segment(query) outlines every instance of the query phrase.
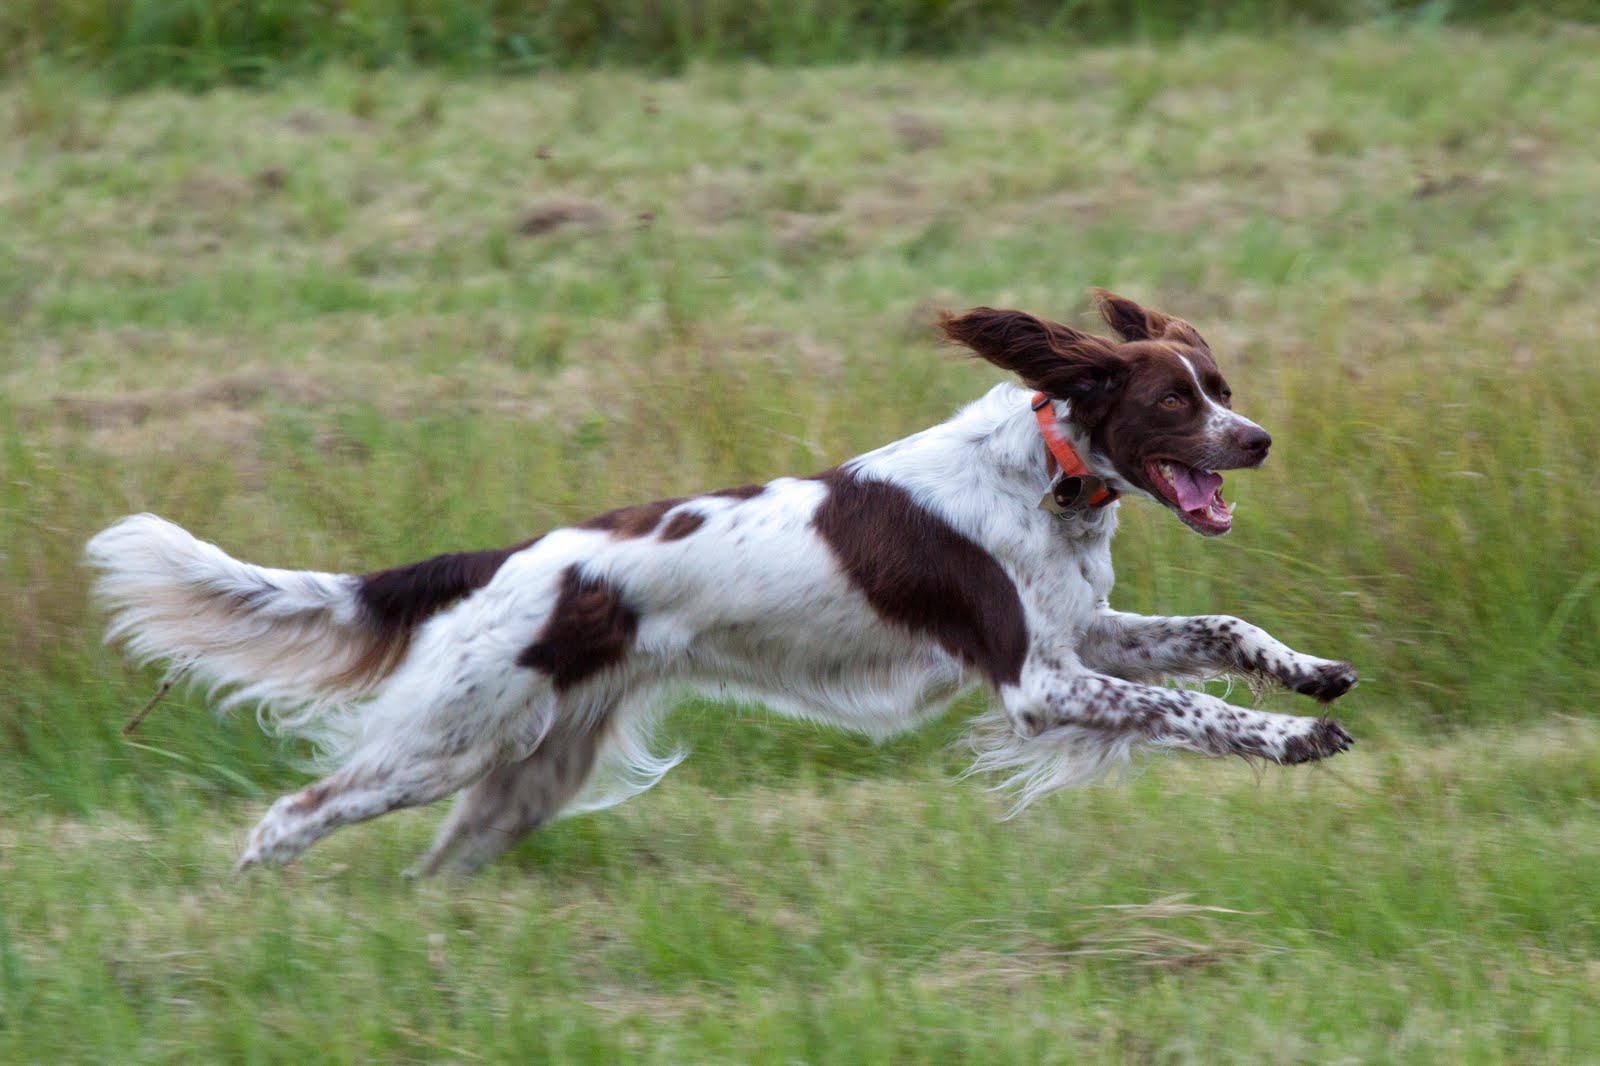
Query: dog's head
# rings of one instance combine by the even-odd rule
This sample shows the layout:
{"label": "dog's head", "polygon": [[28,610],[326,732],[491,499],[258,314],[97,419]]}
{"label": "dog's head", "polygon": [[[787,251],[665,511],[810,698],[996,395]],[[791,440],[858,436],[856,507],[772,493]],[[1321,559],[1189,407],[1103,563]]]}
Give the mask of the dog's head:
{"label": "dog's head", "polygon": [[1258,467],[1265,461],[1272,439],[1259,425],[1232,411],[1232,394],[1204,340],[1191,324],[1099,289],[1094,291],[1100,314],[1121,337],[1121,343],[1021,312],[980,307],[959,316],[946,313],[940,323],[947,334],[992,363],[1018,374],[1027,386],[1067,403],[1066,417],[1090,443],[1084,462],[1120,490],[1142,493],[1169,507],[1187,526],[1204,535],[1219,535],[1230,530],[1232,506],[1223,502],[1221,470]]}

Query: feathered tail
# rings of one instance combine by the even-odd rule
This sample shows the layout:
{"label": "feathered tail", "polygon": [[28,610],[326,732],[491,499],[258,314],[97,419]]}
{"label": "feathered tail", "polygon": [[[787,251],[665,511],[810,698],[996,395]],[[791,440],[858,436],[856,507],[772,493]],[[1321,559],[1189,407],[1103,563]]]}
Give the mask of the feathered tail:
{"label": "feathered tail", "polygon": [[437,610],[486,583],[504,560],[521,548],[452,554],[364,576],[267,568],[244,563],[153,514],[126,516],[88,541],[87,562],[101,571],[93,593],[110,614],[107,640],[120,640],[136,662],[169,662],[170,668],[226,694],[222,704],[258,703],[263,724],[288,733],[302,732],[324,713],[370,693],[404,658],[416,626]]}

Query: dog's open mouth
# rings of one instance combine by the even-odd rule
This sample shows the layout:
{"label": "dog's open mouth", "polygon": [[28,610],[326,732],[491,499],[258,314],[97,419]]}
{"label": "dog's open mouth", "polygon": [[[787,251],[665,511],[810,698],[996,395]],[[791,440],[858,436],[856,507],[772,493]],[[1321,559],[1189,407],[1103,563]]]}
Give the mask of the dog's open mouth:
{"label": "dog's open mouth", "polygon": [[1188,466],[1175,460],[1156,459],[1148,462],[1146,468],[1148,480],[1159,496],[1192,528],[1205,535],[1216,535],[1227,532],[1231,527],[1234,505],[1225,502],[1222,495],[1223,478],[1216,472]]}

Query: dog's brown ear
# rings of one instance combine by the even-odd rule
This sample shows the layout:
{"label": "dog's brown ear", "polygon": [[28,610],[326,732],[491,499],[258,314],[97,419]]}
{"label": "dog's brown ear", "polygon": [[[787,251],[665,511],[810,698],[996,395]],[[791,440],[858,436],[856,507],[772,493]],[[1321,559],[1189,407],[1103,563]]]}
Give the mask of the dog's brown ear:
{"label": "dog's brown ear", "polygon": [[1097,309],[1108,325],[1127,341],[1135,341],[1157,339],[1165,334],[1170,319],[1160,312],[1145,308],[1134,301],[1117,295],[1101,288],[1091,289]]}
{"label": "dog's brown ear", "polygon": [[1017,374],[1025,384],[1054,398],[1072,401],[1072,419],[1090,427],[1099,421],[1123,383],[1127,368],[1111,341],[1053,321],[1044,320],[1021,311],[978,307],[960,315],[942,311],[939,322],[946,335],[995,365]]}
{"label": "dog's brown ear", "polygon": [[1149,340],[1166,338],[1205,347],[1204,341],[1194,327],[1185,321],[1142,306],[1134,301],[1100,288],[1091,289],[1099,312],[1108,325],[1127,341]]}

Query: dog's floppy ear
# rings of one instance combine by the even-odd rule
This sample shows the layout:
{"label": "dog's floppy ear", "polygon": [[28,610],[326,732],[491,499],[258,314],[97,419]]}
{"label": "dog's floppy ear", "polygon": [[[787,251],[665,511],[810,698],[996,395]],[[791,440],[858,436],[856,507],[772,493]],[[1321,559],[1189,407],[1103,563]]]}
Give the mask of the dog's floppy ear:
{"label": "dog's floppy ear", "polygon": [[1054,398],[1071,401],[1071,419],[1090,428],[1099,421],[1124,382],[1127,367],[1110,341],[1053,321],[1044,320],[1020,311],[978,307],[958,316],[948,312],[941,313],[940,324],[946,335],[995,365],[1016,373],[1025,384]]}
{"label": "dog's floppy ear", "polygon": [[1204,341],[1194,327],[1185,321],[1142,306],[1132,300],[1119,296],[1101,288],[1091,289],[1098,310],[1108,325],[1127,341],[1151,340],[1165,338],[1205,347]]}
{"label": "dog's floppy ear", "polygon": [[1160,312],[1145,308],[1134,301],[1117,295],[1101,288],[1091,289],[1097,309],[1108,325],[1127,341],[1136,341],[1158,339],[1165,334],[1170,320]]}

